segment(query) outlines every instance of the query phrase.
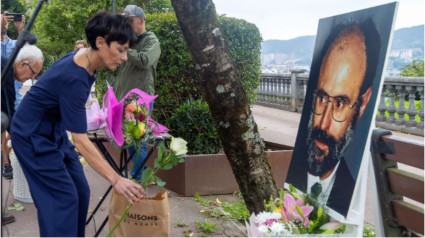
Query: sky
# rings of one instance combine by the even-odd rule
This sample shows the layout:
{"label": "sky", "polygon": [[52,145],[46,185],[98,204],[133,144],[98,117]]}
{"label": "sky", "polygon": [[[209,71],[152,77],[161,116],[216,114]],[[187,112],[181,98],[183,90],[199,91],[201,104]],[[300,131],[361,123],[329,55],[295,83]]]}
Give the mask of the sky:
{"label": "sky", "polygon": [[[256,25],[259,29],[264,40],[269,40],[273,39],[284,40],[292,39],[304,35],[316,35],[319,19],[359,10],[393,2],[388,0],[261,0],[213,0],[218,14],[243,19]],[[399,0],[399,6],[394,29],[399,29],[405,27],[409,27],[424,24],[425,20],[425,0]]]}

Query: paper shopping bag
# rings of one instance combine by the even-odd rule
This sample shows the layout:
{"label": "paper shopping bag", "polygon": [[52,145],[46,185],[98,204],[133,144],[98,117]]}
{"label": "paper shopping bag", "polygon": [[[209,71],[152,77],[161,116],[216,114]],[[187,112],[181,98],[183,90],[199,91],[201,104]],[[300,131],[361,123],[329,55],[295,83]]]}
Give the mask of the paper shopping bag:
{"label": "paper shopping bag", "polygon": [[[111,235],[115,237],[167,237],[170,233],[170,216],[168,200],[168,195],[166,190],[162,190],[153,197],[142,199],[139,203],[135,203],[129,210],[126,216]],[[109,230],[115,225],[122,215],[128,204],[128,201],[122,196],[117,193],[114,188],[110,201],[109,214]]]}

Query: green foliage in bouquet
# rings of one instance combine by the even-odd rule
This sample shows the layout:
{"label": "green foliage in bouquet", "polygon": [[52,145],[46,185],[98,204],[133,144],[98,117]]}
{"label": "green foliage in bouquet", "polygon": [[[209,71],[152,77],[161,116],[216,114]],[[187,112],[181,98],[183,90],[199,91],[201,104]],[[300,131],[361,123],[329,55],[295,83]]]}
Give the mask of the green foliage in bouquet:
{"label": "green foliage in bouquet", "polygon": [[[160,169],[164,170],[168,170],[179,163],[185,162],[184,161],[183,157],[185,157],[187,152],[187,148],[186,146],[187,142],[180,138],[175,138],[173,137],[169,146],[169,154],[164,142],[160,142],[158,146],[158,157],[154,161],[154,169],[147,168],[143,171],[141,181],[135,181],[142,184],[142,186],[146,188],[149,183],[155,181],[158,186],[163,186],[166,184],[159,177],[154,174]],[[133,204],[129,204],[120,218],[107,235],[108,238],[122,221],[127,214],[132,205]]]}
{"label": "green foliage in bouquet", "polygon": [[197,100],[189,99],[178,108],[174,110],[172,116],[167,120],[167,124],[170,125],[170,134],[181,137],[188,142],[188,146],[189,154],[213,154],[219,152],[221,149],[221,143],[209,109],[208,104],[204,103],[201,99]]}
{"label": "green foliage in bouquet", "polygon": [[122,123],[122,130],[124,139],[124,143],[123,148],[126,148],[130,146],[134,146],[136,153],[136,160],[133,164],[137,164],[137,161],[140,150],[140,146],[141,142],[146,142],[151,138],[153,133],[151,128],[148,123],[148,111],[146,103],[138,104],[139,94],[131,93],[124,101],[124,107]]}
{"label": "green foliage in bouquet", "polygon": [[154,168],[146,168],[143,172],[141,179],[141,183],[143,187],[146,187],[149,183],[154,182],[161,187],[165,185],[165,182],[161,180],[158,176],[155,175],[157,171],[162,170],[170,170],[171,168],[179,163],[184,163],[184,157],[187,152],[186,141],[180,138],[175,138],[173,137],[169,146],[171,150],[170,153],[167,153],[167,149],[163,141],[158,146],[158,157],[154,161]]}
{"label": "green foliage in bouquet", "polygon": [[[137,163],[138,156],[140,149],[141,142],[147,143],[151,140],[155,139],[153,135],[153,130],[149,123],[155,123],[151,120],[148,121],[148,109],[146,104],[142,103],[143,104],[138,103],[139,98],[138,94],[132,93],[124,100],[124,107],[122,128],[124,140],[123,149],[134,145],[136,153],[136,161],[134,161],[133,166]],[[170,152],[169,153],[163,141],[158,144],[158,156],[154,161],[154,168],[147,168],[142,172],[141,181],[137,181],[145,187],[152,182],[156,182],[158,186],[163,186],[166,184],[154,174],[159,170],[169,170],[174,166],[185,161],[183,158],[187,153],[187,142],[180,138],[172,137],[171,141],[169,145]]]}

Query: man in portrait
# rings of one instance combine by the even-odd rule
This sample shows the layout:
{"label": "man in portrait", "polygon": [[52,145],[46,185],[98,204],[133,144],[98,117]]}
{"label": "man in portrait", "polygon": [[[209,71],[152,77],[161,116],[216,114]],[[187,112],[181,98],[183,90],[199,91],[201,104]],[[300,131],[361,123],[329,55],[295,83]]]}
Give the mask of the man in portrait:
{"label": "man in portrait", "polygon": [[[372,95],[373,89],[372,85],[376,69],[376,63],[379,51],[379,35],[370,20],[361,24],[355,23],[340,25],[333,28],[324,44],[320,58],[320,64],[317,68],[316,73],[312,71],[310,80],[316,79],[317,83],[311,98],[311,105],[308,116],[307,135],[297,135],[303,139],[303,146],[295,147],[294,153],[288,173],[287,183],[291,183],[297,188],[311,195],[322,206],[326,205],[344,216],[347,214],[356,182],[358,171],[353,172],[345,158],[345,152],[352,141],[354,132],[360,119],[364,114]],[[357,155],[355,163],[360,163],[363,155],[363,149]]]}

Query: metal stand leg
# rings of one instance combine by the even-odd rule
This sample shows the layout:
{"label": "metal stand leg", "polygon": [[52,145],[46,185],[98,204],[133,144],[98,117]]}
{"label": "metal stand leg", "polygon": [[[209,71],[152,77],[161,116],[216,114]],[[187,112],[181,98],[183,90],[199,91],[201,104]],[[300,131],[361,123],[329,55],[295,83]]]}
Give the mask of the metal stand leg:
{"label": "metal stand leg", "polygon": [[95,237],[98,237],[100,233],[103,229],[103,228],[106,224],[108,220],[108,215],[104,220],[99,229],[95,234]]}

